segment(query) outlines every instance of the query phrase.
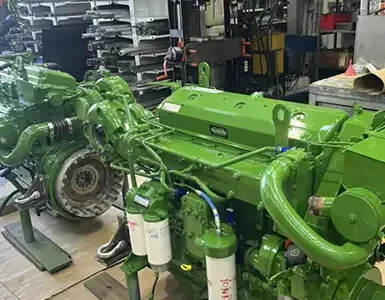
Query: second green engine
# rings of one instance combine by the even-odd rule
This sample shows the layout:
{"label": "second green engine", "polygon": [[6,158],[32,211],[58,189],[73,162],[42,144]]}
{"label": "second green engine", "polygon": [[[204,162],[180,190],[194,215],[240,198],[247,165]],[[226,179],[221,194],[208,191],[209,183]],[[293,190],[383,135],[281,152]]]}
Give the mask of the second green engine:
{"label": "second green engine", "polygon": [[[381,273],[374,265],[384,259],[385,189],[381,175],[385,167],[385,112],[366,112],[357,107],[355,115],[350,117],[343,111],[266,99],[259,94],[247,96],[194,86],[174,87],[174,93],[160,105],[156,116],[146,113],[136,104],[124,106],[118,101],[111,99],[92,105],[86,117],[94,129],[89,136],[91,143],[103,152],[113,169],[131,174],[133,188],[127,194],[127,217],[132,250],[123,267],[127,275],[130,299],[136,299],[131,280],[140,269],[149,266],[156,272],[170,271],[186,290],[186,297],[193,299],[228,300],[286,299],[311,300],[385,300],[385,289],[382,285]],[[148,181],[137,187],[134,174],[147,177]]]}
{"label": "second green engine", "polygon": [[[1,176],[6,177],[18,188],[23,195],[16,199],[16,203],[24,208],[51,209],[68,219],[92,218],[101,214],[111,207],[120,194],[123,178],[121,172],[112,170],[95,152],[91,151],[83,130],[87,123],[85,118],[88,108],[93,104],[107,99],[115,90],[119,91],[118,85],[122,79],[115,77],[103,77],[97,82],[85,82],[77,84],[75,78],[66,73],[50,69],[46,66],[32,65],[30,54],[4,56],[0,57],[0,156]],[[31,177],[31,184],[21,184],[19,176],[26,173]],[[125,92],[120,91],[120,97],[132,97],[128,86]]]}

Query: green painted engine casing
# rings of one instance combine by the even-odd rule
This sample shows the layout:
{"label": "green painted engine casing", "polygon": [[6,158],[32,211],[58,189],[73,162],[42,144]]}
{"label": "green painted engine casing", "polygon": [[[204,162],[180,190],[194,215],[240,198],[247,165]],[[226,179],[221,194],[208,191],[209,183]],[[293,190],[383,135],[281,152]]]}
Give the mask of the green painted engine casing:
{"label": "green painted engine casing", "polygon": [[259,96],[253,98],[247,95],[231,94],[216,90],[192,86],[179,89],[168,98],[163,104],[158,107],[159,119],[162,124],[211,137],[223,138],[227,141],[255,148],[260,148],[266,145],[275,145],[275,128],[272,116],[274,107],[279,103],[286,105],[291,113],[289,136],[290,146],[304,146],[309,140],[318,142],[331,140],[338,132],[343,123],[347,118],[347,114],[342,111],[331,110],[327,108],[273,101]]}
{"label": "green painted engine casing", "polygon": [[[352,118],[340,110],[267,99],[259,95],[246,96],[194,86],[179,87],[158,108],[156,117],[139,110],[137,104],[131,104],[125,109],[108,102],[93,104],[86,118],[94,125],[107,128],[104,147],[116,169],[147,177],[152,180],[130,191],[127,198],[127,207],[145,215],[154,211],[153,206],[145,207],[133,202],[135,195],[151,189],[155,201],[169,217],[173,254],[170,270],[186,290],[191,299],[202,299],[206,288],[204,254],[207,250],[201,240],[209,240],[211,254],[229,255],[236,250],[237,268],[238,300],[277,299],[280,295],[301,300],[348,300],[379,299],[385,294],[385,288],[381,286],[381,274],[374,264],[384,258],[383,237],[385,207],[383,203],[385,188],[379,175],[385,162],[383,136],[385,125],[384,113],[365,112],[358,108]],[[223,238],[216,236],[217,226],[212,212],[200,191],[211,198],[219,213],[222,228],[232,228]],[[130,255],[125,264],[125,271],[137,268],[137,260]],[[236,248],[232,244],[231,231],[236,235]],[[165,196],[156,197],[156,188]],[[185,266],[192,266],[187,272]]]}
{"label": "green painted engine casing", "polygon": [[[100,158],[86,149],[89,143],[86,137],[87,129],[85,117],[91,105],[113,96],[115,90],[120,93],[120,98],[131,99],[132,91],[128,86],[120,87],[122,79],[118,78],[101,76],[98,82],[85,82],[77,83],[74,77],[64,72],[49,69],[43,65],[38,66],[31,63],[31,57],[29,53],[22,55],[0,56],[0,167],[17,168],[21,165],[25,166],[33,173],[35,178],[43,178],[44,183],[40,191],[39,207],[46,205],[66,218],[75,219],[86,217],[92,218],[100,214],[110,207],[117,198],[122,181],[121,173],[110,170],[109,165],[102,162]],[[74,188],[80,181],[85,172],[89,174],[91,169],[94,174],[99,174],[97,185],[105,185],[105,188],[96,188],[91,192],[100,193],[90,200],[91,194],[83,193],[87,201],[80,201]],[[59,191],[58,187],[65,189],[69,193],[74,193],[76,201],[66,199],[68,204],[63,204],[65,191]],[[86,170],[80,161],[93,165]],[[66,184],[57,183],[62,176],[66,180]],[[66,165],[68,160],[74,161]],[[67,178],[72,174],[75,178]],[[38,185],[32,183],[31,188]],[[64,173],[63,168],[69,169]]]}
{"label": "green painted engine casing", "polygon": [[183,220],[183,229],[184,227],[186,241],[185,242],[186,251],[188,255],[197,260],[204,261],[204,250],[200,246],[195,243],[195,239],[200,237],[210,228],[211,212],[208,204],[202,198],[198,196],[194,193],[190,193],[182,197],[182,211],[184,215]]}

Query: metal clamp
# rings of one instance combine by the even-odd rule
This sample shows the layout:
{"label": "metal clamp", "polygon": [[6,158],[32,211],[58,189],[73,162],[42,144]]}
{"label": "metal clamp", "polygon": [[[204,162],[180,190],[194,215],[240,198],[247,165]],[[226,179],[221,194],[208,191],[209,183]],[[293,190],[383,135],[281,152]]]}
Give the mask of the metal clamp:
{"label": "metal clamp", "polygon": [[118,221],[119,225],[118,229],[108,242],[100,246],[97,251],[96,259],[100,262],[106,266],[110,266],[115,264],[128,256],[131,251],[129,233],[126,219],[123,217],[118,217]]}
{"label": "metal clamp", "polygon": [[32,194],[26,197],[23,195],[15,199],[15,203],[19,204],[20,205],[28,203],[38,199],[41,197],[41,193],[38,191],[34,191]]}
{"label": "metal clamp", "polygon": [[36,208],[41,207],[45,205],[47,200],[47,196],[45,187],[44,182],[44,177],[40,176],[37,176],[34,180],[31,185],[25,193],[21,196],[16,199],[15,198],[15,203],[20,211],[27,210],[32,208]]}
{"label": "metal clamp", "polygon": [[73,124],[71,118],[67,118],[63,119],[67,122],[68,128],[68,132],[69,134],[73,134]]}
{"label": "metal clamp", "polygon": [[114,242],[114,237],[112,237],[109,241],[98,248],[97,252],[97,256],[100,258],[110,258],[116,255],[126,248],[127,243],[125,241],[121,241],[116,244],[115,240]]}

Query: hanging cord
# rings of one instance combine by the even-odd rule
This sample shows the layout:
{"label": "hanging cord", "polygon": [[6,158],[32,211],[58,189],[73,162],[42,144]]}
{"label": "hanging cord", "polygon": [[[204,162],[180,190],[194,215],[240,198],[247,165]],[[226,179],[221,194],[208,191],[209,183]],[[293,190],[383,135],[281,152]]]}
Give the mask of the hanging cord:
{"label": "hanging cord", "polygon": [[0,209],[0,218],[3,214],[3,212],[5,209],[10,200],[18,193],[20,192],[18,190],[14,190],[16,191],[11,192],[5,199],[3,203],[1,204]]}
{"label": "hanging cord", "polygon": [[168,58],[164,58],[163,67],[163,72],[164,74],[160,76],[159,76],[155,79],[158,81],[165,80],[169,78],[168,74],[168,70],[167,66],[168,62]]}
{"label": "hanging cord", "polygon": [[285,75],[285,79],[286,91],[290,91],[296,86],[299,81],[299,77],[297,76],[296,65],[296,60],[295,53],[289,48],[285,48],[285,53],[288,60],[288,66],[287,75]]}
{"label": "hanging cord", "polygon": [[150,296],[149,300],[155,300],[155,296],[156,286],[159,280],[159,273],[155,272],[155,278],[152,288],[151,296]]}

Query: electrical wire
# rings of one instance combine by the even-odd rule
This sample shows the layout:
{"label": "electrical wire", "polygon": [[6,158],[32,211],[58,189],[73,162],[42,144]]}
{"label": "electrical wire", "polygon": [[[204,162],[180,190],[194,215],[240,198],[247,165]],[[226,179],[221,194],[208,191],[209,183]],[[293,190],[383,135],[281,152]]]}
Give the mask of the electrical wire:
{"label": "electrical wire", "polygon": [[15,190],[9,194],[5,199],[3,203],[1,204],[0,209],[0,218],[3,214],[3,212],[5,209],[10,200],[18,193],[20,192],[17,190]]}
{"label": "electrical wire", "polygon": [[152,288],[151,296],[150,296],[149,300],[155,300],[155,296],[156,286],[159,280],[159,273],[155,272],[155,278]]}
{"label": "electrical wire", "polygon": [[287,91],[291,91],[298,83],[299,81],[299,77],[297,76],[296,65],[296,57],[294,52],[289,48],[285,48],[285,52],[287,59],[287,73],[285,76],[285,87]]}

